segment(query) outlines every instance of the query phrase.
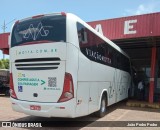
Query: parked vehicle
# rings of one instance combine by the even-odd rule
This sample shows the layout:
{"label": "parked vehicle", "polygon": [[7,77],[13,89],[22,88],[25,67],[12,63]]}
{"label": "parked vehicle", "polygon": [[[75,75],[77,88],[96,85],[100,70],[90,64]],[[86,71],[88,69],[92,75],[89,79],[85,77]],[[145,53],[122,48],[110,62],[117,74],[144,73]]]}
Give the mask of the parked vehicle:
{"label": "parked vehicle", "polygon": [[75,15],[68,13],[56,13],[52,14],[40,15],[17,21],[14,25],[11,33],[10,54],[10,82],[12,106],[13,110],[31,115],[46,117],[69,117],[73,118],[88,115],[95,112],[97,116],[102,117],[106,114],[107,107],[128,97],[128,90],[130,86],[131,77],[130,72],[130,59],[125,52],[122,51],[118,46],[95,30]]}
{"label": "parked vehicle", "polygon": [[9,70],[7,69],[0,69],[0,94],[6,94],[4,95],[9,96],[10,95],[9,92]]}

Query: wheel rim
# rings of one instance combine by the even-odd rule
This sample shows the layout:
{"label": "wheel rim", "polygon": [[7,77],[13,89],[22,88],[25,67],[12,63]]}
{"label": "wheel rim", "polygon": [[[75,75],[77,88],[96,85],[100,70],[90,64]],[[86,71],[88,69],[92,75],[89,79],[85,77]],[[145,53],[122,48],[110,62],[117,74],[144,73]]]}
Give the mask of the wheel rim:
{"label": "wheel rim", "polygon": [[102,101],[101,110],[103,114],[106,110],[106,103],[104,99]]}

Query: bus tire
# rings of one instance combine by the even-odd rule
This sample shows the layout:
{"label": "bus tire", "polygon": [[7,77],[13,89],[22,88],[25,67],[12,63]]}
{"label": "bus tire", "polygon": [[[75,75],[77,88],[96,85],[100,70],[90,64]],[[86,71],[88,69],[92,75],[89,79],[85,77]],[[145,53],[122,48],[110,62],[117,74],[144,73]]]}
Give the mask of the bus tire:
{"label": "bus tire", "polygon": [[106,109],[107,105],[107,99],[105,95],[103,94],[102,98],[101,99],[101,103],[99,111],[96,112],[95,115],[100,118],[105,116],[107,111],[107,107]]}

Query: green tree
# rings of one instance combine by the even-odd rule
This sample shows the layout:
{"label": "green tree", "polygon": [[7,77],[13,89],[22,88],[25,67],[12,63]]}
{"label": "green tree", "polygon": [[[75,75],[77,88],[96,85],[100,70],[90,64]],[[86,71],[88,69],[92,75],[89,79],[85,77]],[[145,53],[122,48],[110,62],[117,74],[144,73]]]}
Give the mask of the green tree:
{"label": "green tree", "polygon": [[3,59],[1,60],[0,61],[0,69],[9,69],[9,59]]}
{"label": "green tree", "polygon": [[4,58],[3,63],[5,67],[5,69],[9,69],[9,59],[5,59]]}
{"label": "green tree", "polygon": [[1,59],[0,61],[0,69],[5,69],[5,66],[3,61]]}

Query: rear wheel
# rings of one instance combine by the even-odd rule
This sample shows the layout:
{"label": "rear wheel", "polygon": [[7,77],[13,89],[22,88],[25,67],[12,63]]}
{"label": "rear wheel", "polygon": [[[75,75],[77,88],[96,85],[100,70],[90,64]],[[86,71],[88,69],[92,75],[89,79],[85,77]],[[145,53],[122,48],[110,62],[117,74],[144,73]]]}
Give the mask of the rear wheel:
{"label": "rear wheel", "polygon": [[107,104],[107,99],[105,95],[103,95],[101,101],[100,110],[95,113],[96,116],[102,118],[100,117],[104,117],[106,114],[107,108],[106,110]]}

